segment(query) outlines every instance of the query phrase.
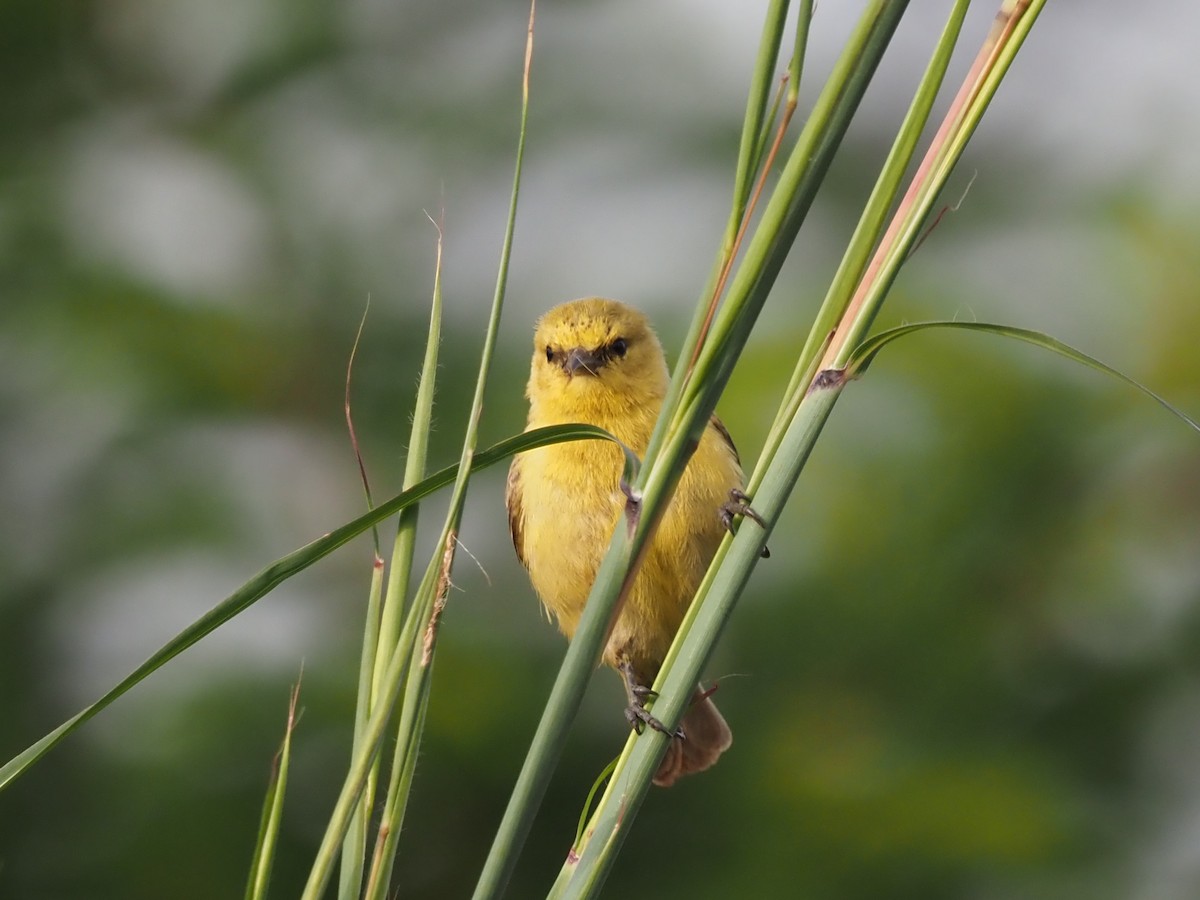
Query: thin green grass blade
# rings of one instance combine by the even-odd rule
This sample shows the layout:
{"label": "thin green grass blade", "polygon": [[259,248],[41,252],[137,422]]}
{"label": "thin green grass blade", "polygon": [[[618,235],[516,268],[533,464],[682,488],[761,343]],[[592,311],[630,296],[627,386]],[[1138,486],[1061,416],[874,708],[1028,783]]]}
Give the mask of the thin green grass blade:
{"label": "thin green grass blade", "polygon": [[[376,553],[373,561],[360,662],[351,756],[361,745],[362,736],[369,715],[373,675],[378,648],[380,615],[383,603],[384,560]],[[358,807],[342,848],[342,860],[339,876],[339,899],[348,900],[357,897],[360,889],[376,775],[373,770],[364,789],[363,801]]]}
{"label": "thin green grass blade", "polygon": [[[435,224],[438,230],[434,281],[426,346],[412,418],[402,486],[407,488],[424,478],[429,439],[432,426],[442,321],[442,297],[441,288],[443,237],[440,225]],[[380,627],[380,646],[391,648],[397,638],[403,617],[405,599],[408,593],[418,521],[419,505],[413,505],[401,511],[389,569],[383,617]],[[378,694],[384,663],[378,663],[372,681],[373,694]]]}
{"label": "thin green grass blade", "polygon": [[279,752],[276,757],[262,813],[252,865],[245,895],[246,900],[266,900],[281,821],[290,765],[291,740],[297,721],[297,706],[300,687],[298,682],[292,689],[284,738]]}
{"label": "thin green grass blade", "polygon": [[788,76],[789,80],[788,89],[789,103],[794,106],[797,102],[798,98],[814,8],[814,0],[801,0],[798,15],[792,58],[789,64]]}
{"label": "thin green grass blade", "polygon": [[[267,846],[269,842],[273,845],[275,836],[271,833],[273,828],[272,822],[277,798],[282,796],[277,790],[276,775],[273,771],[261,814],[260,823],[252,863],[244,895],[245,900],[261,900],[267,896],[272,860],[263,858],[268,853]],[[273,848],[270,852],[273,858]]]}
{"label": "thin green grass blade", "polygon": [[1077,349],[1042,332],[1010,326],[977,322],[932,321],[904,325],[884,331],[872,336],[855,348],[846,370],[846,377],[858,377],[863,374],[883,348],[898,339],[917,332],[934,329],[951,329],[986,333],[1024,342],[1055,353],[1119,380],[1141,392],[1196,431],[1200,431],[1200,424],[1148,387],[1109,365]]}
{"label": "thin green grass blade", "polygon": [[408,663],[411,644],[403,634],[390,654],[383,684],[384,691],[374,706],[363,733],[363,742],[358,753],[353,757],[318,850],[302,895],[302,900],[317,900],[323,896],[341,843],[370,772],[374,765],[403,682],[402,676]]}
{"label": "thin green grass blade", "polygon": [[[663,405],[664,409],[675,408],[686,380],[684,376],[703,338],[709,318],[709,305],[714,300],[721,277],[735,251],[735,243],[751,195],[755,175],[761,164],[765,141],[762,137],[767,117],[767,100],[786,21],[788,0],[773,0],[764,21],[738,151],[738,160],[730,211],[721,244],[707,281],[702,291],[677,360]],[[656,456],[666,435],[667,421],[657,423],[648,445],[647,457]]]}
{"label": "thin green grass blade", "polygon": [[[363,895],[364,899],[386,897],[393,869],[397,841],[411,791],[418,753],[418,737],[423,731],[428,705],[430,678],[418,680],[415,691],[406,691],[406,699],[414,695],[414,702],[402,712],[401,727],[410,740],[402,747],[397,747],[392,770],[394,781],[389,787],[389,801],[384,811],[377,837],[369,879]],[[412,724],[407,721],[411,716]]]}
{"label": "thin green grass blade", "polygon": [[[359,470],[366,503],[368,509],[374,505],[368,476],[357,438],[357,432],[353,422],[352,409],[351,390],[354,365],[365,327],[370,307],[370,297],[368,296],[364,310],[359,322],[349,356],[344,388],[344,411],[348,433]],[[372,538],[376,557],[380,555],[379,529],[372,527]]]}
{"label": "thin green grass blade", "polygon": [[[393,868],[397,842],[403,823],[409,797],[428,705],[431,683],[429,672],[432,662],[434,638],[449,585],[449,566],[453,556],[452,543],[442,554],[445,566],[436,583],[433,610],[426,625],[421,653],[413,645],[408,651],[408,672],[384,808],[377,835],[370,874],[363,896],[364,900],[376,900],[387,896]],[[417,603],[424,606],[424,597],[418,596]]]}
{"label": "thin green grass blade", "polygon": [[765,19],[751,81],[735,173],[733,204],[725,238],[726,246],[731,246],[747,204],[755,176],[761,165],[765,142],[761,137],[769,131],[772,116],[768,116],[768,105],[790,0],[771,0]]}
{"label": "thin green grass blade", "polygon": [[[338,843],[342,840],[362,791],[375,768],[383,736],[403,687],[407,696],[422,689],[422,685],[402,678],[410,664],[418,629],[421,624],[421,610],[415,602],[406,616],[403,628],[388,657],[388,664],[382,683],[382,691],[372,708],[359,751],[352,757],[350,767],[314,861],[303,897],[316,898],[323,894],[336,855]],[[436,572],[431,566],[417,589],[418,600],[430,591]],[[373,884],[381,865],[382,842],[377,838],[373,861],[373,873],[367,880]],[[381,822],[381,831],[386,833],[387,819]]]}
{"label": "thin green grass blade", "polygon": [[585,829],[596,795],[605,785],[615,770],[619,759],[614,757],[605,767],[597,777],[590,790],[581,811],[572,852],[574,856],[577,848],[580,848],[583,842]]}
{"label": "thin green grass blade", "polygon": [[[26,771],[62,740],[156,670],[259,600],[281,583],[339,548],[377,523],[453,482],[460,468],[457,464],[445,468],[358,518],[274,562],[157,651],[110,691],[0,767],[0,791]],[[471,458],[471,472],[481,471],[522,452],[567,441],[586,439],[603,439],[612,441],[622,448],[626,458],[626,471],[638,471],[637,456],[610,434],[594,426],[579,424],[554,426],[533,430],[504,440]]]}
{"label": "thin green grass blade", "polygon": [[[355,711],[355,727],[351,759],[362,751],[362,734],[374,700],[383,690],[382,682],[388,656],[378,648],[393,648],[399,634],[411,573],[420,507],[415,504],[401,511],[388,572],[387,592],[377,604],[374,583],[368,610]],[[424,477],[433,410],[442,321],[442,297],[441,284],[443,249],[443,230],[435,221],[437,238],[432,297],[425,352],[412,417],[402,486],[407,489]],[[339,875],[339,899],[350,900],[360,896],[370,820],[374,804],[379,765],[376,757],[344,840]]]}
{"label": "thin green grass blade", "polygon": [[[536,8],[531,2],[523,69],[521,111],[509,211],[502,245],[496,285],[487,326],[474,395],[465,433],[459,467],[439,545],[442,552],[431,560],[425,578],[411,608],[395,658],[407,656],[409,666],[397,736],[397,752],[389,778],[389,788],[377,843],[371,879],[373,897],[381,897],[387,892],[397,836],[400,832],[425,719],[439,615],[446,599],[457,542],[457,536],[471,473],[471,460],[476,451],[477,437],[506,291],[520,190],[528,120],[530,75]],[[318,896],[323,889],[331,861],[324,853],[328,840],[319,852],[305,891],[306,896]],[[327,838],[344,826],[336,812],[327,831]],[[348,779],[338,804],[357,789]],[[399,686],[385,681],[384,688],[394,699]],[[404,670],[399,667],[388,676],[399,678]]]}
{"label": "thin green grass blade", "polygon": [[428,593],[434,592],[434,611],[424,624],[426,633],[435,629],[449,585],[449,567],[453,557],[453,540],[440,553],[444,565],[436,575],[431,564],[419,587],[397,648],[404,654],[405,664],[408,670],[384,808],[376,837],[371,869],[363,896],[364,900],[386,896],[391,876],[397,840],[407,804],[417,757],[417,751],[427,709],[431,679],[422,676],[421,669],[432,661],[432,647],[427,658],[425,653],[417,653],[423,611]]}
{"label": "thin green grass blade", "polygon": [[[764,117],[760,132],[753,153],[753,157],[757,165],[761,165],[772,139],[781,108],[787,109],[784,105],[785,97],[789,96],[789,85],[781,78],[776,92]],[[732,239],[738,231],[734,230],[727,241],[733,251]],[[711,298],[713,292],[709,291],[707,295]],[[731,224],[735,224],[731,218]]]}
{"label": "thin green grass blade", "polygon": [[583,807],[581,810],[574,841],[561,870],[548,895],[551,899],[569,880],[584,848],[590,840],[588,829],[589,820],[593,812],[593,806],[597,793],[605,788],[605,793],[601,795],[601,804],[607,793],[607,787],[621,760],[620,755],[608,763],[594,782]]}

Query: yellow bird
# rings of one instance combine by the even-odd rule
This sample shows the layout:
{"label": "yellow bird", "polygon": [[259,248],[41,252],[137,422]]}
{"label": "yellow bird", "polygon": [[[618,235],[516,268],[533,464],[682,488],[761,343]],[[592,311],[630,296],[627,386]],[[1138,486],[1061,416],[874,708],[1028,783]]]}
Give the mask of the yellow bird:
{"label": "yellow bird", "polygon": [[[680,481],[604,650],[604,661],[623,675],[630,703],[626,716],[639,732],[644,724],[665,730],[644,708],[656,675],[697,588],[734,514],[760,519],[747,505],[738,455],[726,429],[714,415]],[[590,423],[609,431],[640,456],[644,455],[670,379],[663,350],[645,315],[627,305],[608,299],[586,298],[552,308],[537,323],[527,396],[530,403],[527,430],[555,424]],[[598,569],[627,501],[619,486],[624,455],[610,442],[586,440],[540,448],[515,456],[509,472],[506,498],[513,543],[540,599],[568,638],[574,634]],[[731,731],[711,700],[698,687],[653,781],[667,787],[681,776],[709,768],[731,744]]]}

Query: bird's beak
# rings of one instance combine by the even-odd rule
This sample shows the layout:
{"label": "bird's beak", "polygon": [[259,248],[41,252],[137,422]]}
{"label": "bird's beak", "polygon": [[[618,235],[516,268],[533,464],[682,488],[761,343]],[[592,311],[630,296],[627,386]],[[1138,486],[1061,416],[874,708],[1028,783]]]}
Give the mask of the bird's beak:
{"label": "bird's beak", "polygon": [[605,363],[607,359],[601,354],[581,347],[577,347],[570,350],[566,355],[561,365],[566,373],[573,376],[581,372],[592,375],[596,375],[598,371]]}

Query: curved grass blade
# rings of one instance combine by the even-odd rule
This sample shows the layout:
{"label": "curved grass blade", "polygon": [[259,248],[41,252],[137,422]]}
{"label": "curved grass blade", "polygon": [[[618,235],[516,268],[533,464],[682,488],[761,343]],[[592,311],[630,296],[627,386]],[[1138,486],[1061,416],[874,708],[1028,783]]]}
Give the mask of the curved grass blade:
{"label": "curved grass blade", "polygon": [[575,840],[572,846],[571,856],[575,856],[575,848],[579,848],[583,841],[585,832],[594,801],[598,793],[605,785],[617,767],[619,756],[608,763],[598,776],[589,792],[579,818]]}
{"label": "curved grass blade", "polygon": [[846,378],[860,376],[874,360],[883,347],[902,337],[919,331],[933,329],[955,329],[988,333],[1028,343],[1053,352],[1103,373],[1112,376],[1133,387],[1155,401],[1169,412],[1200,433],[1200,424],[1148,387],[1101,361],[1041,332],[1016,327],[990,323],[943,321],[930,321],[899,326],[879,333],[865,340],[854,349],[845,370]]}
{"label": "curved grass blade", "polygon": [[[443,469],[356,519],[274,562],[162,647],[110,691],[0,767],[0,792],[62,740],[156,670],[264,596],[281,583],[329,554],[379,522],[453,482],[460,467],[456,464]],[[502,441],[471,458],[471,472],[478,472],[516,454],[540,447],[573,440],[600,439],[610,440],[622,447],[626,458],[626,472],[635,478],[639,465],[636,455],[609,433],[594,426],[579,424],[554,426],[533,430]]]}

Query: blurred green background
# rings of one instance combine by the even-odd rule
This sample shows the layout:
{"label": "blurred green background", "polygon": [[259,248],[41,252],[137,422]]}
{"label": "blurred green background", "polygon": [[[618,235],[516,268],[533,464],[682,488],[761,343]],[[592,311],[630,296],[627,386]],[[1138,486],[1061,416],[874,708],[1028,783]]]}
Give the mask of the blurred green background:
{"label": "blurred green background", "polygon": [[[363,503],[341,413],[345,367],[359,317],[372,300],[353,385],[357,426],[377,497],[397,490],[432,278],[435,218],[444,210],[447,322],[432,465],[455,459],[497,261],[510,182],[527,7],[517,2],[5,0],[0,12],[0,757],[7,759],[97,696],[263,565],[359,513]],[[1200,889],[1200,438],[1129,388],[1036,350],[983,336],[941,333],[903,341],[844,395],[709,670],[737,740],[716,770],[649,797],[608,885],[606,896],[881,898],[1195,898]],[[1200,186],[1194,150],[1200,131],[1196,5],[1160,0],[1138,11],[1107,1],[1049,4],[964,160],[947,203],[970,191],[910,262],[880,324],[956,316],[1042,329],[1130,373],[1196,416],[1200,411]],[[96,719],[0,796],[0,898],[210,898],[239,896],[291,684],[304,667],[303,701],[274,896],[297,895],[347,762],[357,652],[372,549],[365,538],[280,588]],[[483,427],[485,445],[521,430],[531,321],[555,302],[589,293],[620,297],[649,310],[669,348],[677,348],[722,229],[744,99],[765,3],[615,1],[540,5],[527,165],[505,321]],[[453,592],[443,628],[425,748],[396,868],[401,897],[467,897],[564,650],[510,552],[499,470],[473,482]],[[949,4],[914,4],[720,408],[746,459],[755,458],[791,364]],[[625,736],[618,679],[598,674],[509,896],[542,897],[565,855],[584,796]],[[856,4],[819,4],[806,99],[849,29]],[[963,46],[982,40],[995,6],[977,3]]]}

